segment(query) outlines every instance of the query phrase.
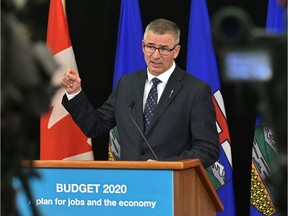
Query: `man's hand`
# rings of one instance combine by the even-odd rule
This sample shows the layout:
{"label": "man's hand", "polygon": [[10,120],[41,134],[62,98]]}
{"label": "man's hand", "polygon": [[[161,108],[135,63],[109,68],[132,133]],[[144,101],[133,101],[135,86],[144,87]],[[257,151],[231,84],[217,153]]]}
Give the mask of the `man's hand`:
{"label": "man's hand", "polygon": [[76,70],[73,70],[69,68],[70,69],[67,69],[65,73],[61,83],[62,87],[66,90],[68,94],[74,94],[80,91],[81,89],[81,80],[79,74]]}

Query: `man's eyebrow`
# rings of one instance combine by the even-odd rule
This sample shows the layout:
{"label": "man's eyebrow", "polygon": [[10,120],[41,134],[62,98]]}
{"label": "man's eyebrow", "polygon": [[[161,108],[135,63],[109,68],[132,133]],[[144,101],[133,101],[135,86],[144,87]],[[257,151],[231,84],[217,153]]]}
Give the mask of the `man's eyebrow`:
{"label": "man's eyebrow", "polygon": [[146,43],[146,45],[151,45],[151,46],[156,44],[154,43],[148,42],[150,43]]}
{"label": "man's eyebrow", "polygon": [[[157,48],[169,48],[169,46],[167,45],[161,45],[157,46]],[[156,44],[154,43],[148,43],[145,45],[154,46],[156,47]]]}

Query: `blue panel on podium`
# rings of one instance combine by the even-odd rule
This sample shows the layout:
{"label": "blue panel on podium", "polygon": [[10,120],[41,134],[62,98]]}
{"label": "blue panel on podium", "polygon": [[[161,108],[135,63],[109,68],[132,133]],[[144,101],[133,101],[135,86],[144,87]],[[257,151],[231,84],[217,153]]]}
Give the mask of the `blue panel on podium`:
{"label": "blue panel on podium", "polygon": [[173,204],[173,170],[162,170],[106,169],[82,169],[60,168],[37,168],[37,172],[41,175],[41,179],[30,178],[29,182],[34,196],[33,200],[27,200],[25,193],[21,192],[21,187],[18,180],[14,178],[14,186],[16,190],[20,189],[17,195],[17,206],[22,216],[31,215],[30,203],[34,201],[42,216],[55,216],[62,215],[77,216],[81,215],[85,216],[94,215],[105,216],[109,215],[142,216],[172,216],[174,211]]}

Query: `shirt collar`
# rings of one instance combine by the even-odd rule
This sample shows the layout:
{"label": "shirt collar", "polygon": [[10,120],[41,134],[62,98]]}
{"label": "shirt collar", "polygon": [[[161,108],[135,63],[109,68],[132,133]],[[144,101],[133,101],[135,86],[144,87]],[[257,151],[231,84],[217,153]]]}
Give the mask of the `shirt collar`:
{"label": "shirt collar", "polygon": [[[170,69],[169,69],[163,73],[156,77],[160,80],[160,81],[166,85],[170,76],[174,70],[176,66],[175,62],[174,60],[173,64]],[[154,76],[150,73],[148,69],[147,70],[147,78],[148,76],[147,80],[149,84],[151,81],[155,76]]]}

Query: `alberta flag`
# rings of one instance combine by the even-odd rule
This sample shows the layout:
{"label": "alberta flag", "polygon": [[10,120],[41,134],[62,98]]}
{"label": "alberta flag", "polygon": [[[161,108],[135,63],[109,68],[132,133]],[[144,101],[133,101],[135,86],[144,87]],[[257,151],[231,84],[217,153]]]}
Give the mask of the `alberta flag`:
{"label": "alberta flag", "polygon": [[[257,122],[254,134],[254,139],[252,151],[252,161],[251,184],[250,215],[252,216],[275,215],[273,216],[279,215],[275,204],[276,200],[273,190],[273,186],[269,180],[272,174],[273,163],[277,160],[278,145],[277,144],[271,127],[269,123],[265,122]],[[281,1],[275,0],[268,0],[268,7],[266,23],[266,30],[268,34],[285,34],[287,30],[287,18],[286,9],[284,5],[284,0],[282,7],[280,4]],[[283,188],[283,193],[288,192]],[[287,208],[287,202],[286,205]]]}
{"label": "alberta flag", "polygon": [[[63,95],[65,94],[64,88],[60,88],[55,94],[52,101],[49,112],[41,116],[40,135],[40,160],[92,160],[94,159],[92,150],[91,139],[86,137],[72,119],[61,103]],[[73,69],[77,69],[76,61],[70,39],[68,25],[62,0],[51,0],[50,3],[47,34],[47,46],[51,51],[55,60],[59,64],[59,69],[56,73],[53,82],[60,83],[65,71],[68,67]]]}
{"label": "alberta flag", "polygon": [[224,212],[217,212],[217,215],[236,216],[236,208],[234,198],[233,180],[232,171],[232,161],[230,141],[230,137],[227,124],[224,103],[222,98],[216,58],[213,48],[210,20],[207,8],[206,1],[202,0],[192,0],[191,3],[190,17],[187,56],[187,71],[197,77],[210,84],[213,92],[213,99],[216,112],[216,116],[217,120],[216,123],[219,135],[219,138],[221,146],[220,151],[221,149],[220,157],[218,161],[206,170],[215,189],[224,207]]}
{"label": "alberta flag", "polygon": [[[118,35],[116,53],[115,65],[114,70],[114,74],[113,87],[116,85],[119,79],[122,75],[131,73],[146,67],[142,50],[143,29],[141,16],[139,6],[138,0],[122,0],[121,3],[120,16],[119,20]],[[120,158],[120,152],[119,139],[118,135],[117,126],[110,131],[109,140],[109,160],[116,160]]]}

